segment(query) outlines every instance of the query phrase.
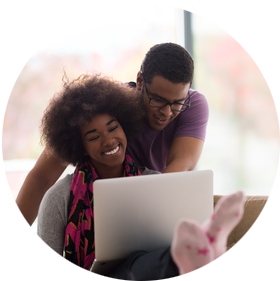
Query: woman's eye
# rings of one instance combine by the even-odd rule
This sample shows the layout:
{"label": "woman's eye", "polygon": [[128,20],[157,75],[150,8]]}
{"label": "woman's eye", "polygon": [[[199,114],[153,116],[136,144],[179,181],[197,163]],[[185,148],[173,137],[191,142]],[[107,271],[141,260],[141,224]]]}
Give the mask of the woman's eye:
{"label": "woman's eye", "polygon": [[109,129],[109,132],[111,132],[115,131],[118,127],[118,125],[115,126]]}
{"label": "woman's eye", "polygon": [[98,136],[94,136],[96,137],[92,137],[88,140],[91,141],[95,141],[100,137]]}

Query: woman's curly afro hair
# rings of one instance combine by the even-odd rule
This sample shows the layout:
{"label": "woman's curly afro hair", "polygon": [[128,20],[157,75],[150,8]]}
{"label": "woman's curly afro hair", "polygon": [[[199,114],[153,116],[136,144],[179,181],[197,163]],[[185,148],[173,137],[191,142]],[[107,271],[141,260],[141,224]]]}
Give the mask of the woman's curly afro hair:
{"label": "woman's curly afro hair", "polygon": [[80,128],[89,122],[95,115],[107,113],[116,118],[122,127],[128,140],[136,136],[141,130],[145,113],[141,98],[135,91],[126,84],[122,84],[115,81],[110,78],[99,75],[83,75],[71,82],[65,82],[62,91],[53,97],[43,115],[41,126],[42,133],[41,138],[42,142],[58,157],[63,161],[75,165],[84,160],[85,152],[81,137]]}

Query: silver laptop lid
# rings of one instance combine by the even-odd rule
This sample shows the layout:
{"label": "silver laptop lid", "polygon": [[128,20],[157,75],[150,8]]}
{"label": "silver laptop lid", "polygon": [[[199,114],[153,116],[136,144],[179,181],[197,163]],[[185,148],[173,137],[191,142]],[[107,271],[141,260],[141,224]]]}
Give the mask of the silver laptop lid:
{"label": "silver laptop lid", "polygon": [[209,170],[205,171],[196,171],[172,173],[110,179],[95,180],[94,185],[94,213],[95,235],[95,252],[97,261],[107,261],[124,258],[134,251],[139,250],[144,250],[149,251],[165,247],[170,245],[172,238],[174,227],[179,219],[183,217],[191,219],[201,223],[211,215],[213,211],[213,172]]}

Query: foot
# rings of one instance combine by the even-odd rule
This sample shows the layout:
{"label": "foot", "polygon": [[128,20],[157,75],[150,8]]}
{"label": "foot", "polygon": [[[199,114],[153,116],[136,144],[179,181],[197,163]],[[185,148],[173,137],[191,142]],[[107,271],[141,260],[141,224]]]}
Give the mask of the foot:
{"label": "foot", "polygon": [[181,220],[175,229],[171,246],[171,255],[174,261],[178,268],[180,275],[190,272],[199,268],[207,264],[213,260],[213,250],[207,237],[202,229],[194,222],[189,221],[185,220]]}
{"label": "foot", "polygon": [[223,254],[226,250],[227,244],[227,240],[229,235],[234,228],[241,220],[244,212],[244,195],[242,191],[239,191],[235,193],[224,197],[220,199],[217,203],[213,214],[211,218],[206,221],[202,226],[202,228],[205,232],[214,250],[214,258],[216,258]]}

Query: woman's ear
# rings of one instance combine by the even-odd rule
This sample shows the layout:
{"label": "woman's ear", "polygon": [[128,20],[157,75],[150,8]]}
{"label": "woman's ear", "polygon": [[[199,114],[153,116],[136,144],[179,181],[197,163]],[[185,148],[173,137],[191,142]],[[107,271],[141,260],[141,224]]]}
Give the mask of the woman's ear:
{"label": "woman's ear", "polygon": [[140,70],[137,74],[136,84],[137,90],[141,90],[140,91],[142,90],[143,82],[143,76]]}

